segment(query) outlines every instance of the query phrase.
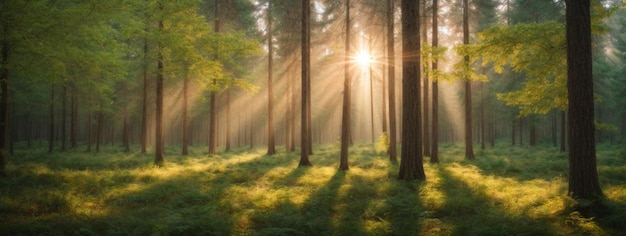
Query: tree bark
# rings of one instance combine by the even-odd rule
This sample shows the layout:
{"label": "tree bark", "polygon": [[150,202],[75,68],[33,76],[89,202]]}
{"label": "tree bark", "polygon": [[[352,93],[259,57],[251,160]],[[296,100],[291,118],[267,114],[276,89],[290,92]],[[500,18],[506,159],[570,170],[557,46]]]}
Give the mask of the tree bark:
{"label": "tree bark", "polygon": [[226,89],[226,118],[225,143],[225,152],[230,152],[231,150],[231,123],[230,106],[231,108],[230,95],[231,91],[230,87]]}
{"label": "tree bark", "polygon": [[272,155],[276,154],[275,145],[275,135],[273,115],[273,104],[274,100],[273,87],[273,70],[272,66],[273,60],[273,43],[272,28],[271,5],[272,7],[271,1],[268,1],[267,20],[267,26],[268,56],[268,148],[267,155]]}
{"label": "tree bark", "polygon": [[[472,84],[469,77],[464,78],[465,97],[465,102],[464,106],[465,112],[465,158],[469,160],[474,160],[473,145],[473,136],[472,101]],[[469,42],[469,16],[468,9],[469,5],[468,0],[463,0],[463,43],[468,46]],[[464,63],[469,65],[469,56],[465,55],[464,58]]]}
{"label": "tree bark", "polygon": [[604,196],[599,184],[596,165],[596,151],[594,135],[594,101],[593,86],[590,11],[590,0],[566,0],[566,28],[568,77],[567,82],[569,106],[568,112],[569,148],[569,187],[568,194],[574,198],[591,199]]}
{"label": "tree bark", "polygon": [[78,94],[77,89],[75,85],[73,85],[72,88],[71,108],[70,135],[70,139],[71,147],[73,148],[77,148],[78,134]]}
{"label": "tree bark", "polygon": [[[50,92],[49,115],[49,131],[48,148],[48,152],[51,153],[53,152],[54,144],[54,137],[55,131],[54,133],[55,128],[54,119],[54,101],[55,95],[54,86],[53,84]],[[8,113],[8,108],[7,111]]]}
{"label": "tree bark", "polygon": [[344,76],[343,97],[342,112],[341,135],[341,142],[340,163],[339,170],[349,170],[348,155],[348,150],[350,134],[350,125],[351,87],[350,60],[350,35],[351,31],[350,12],[350,0],[346,0],[346,16],[345,20],[346,28],[345,42],[344,65]]}
{"label": "tree bark", "polygon": [[403,99],[402,122],[403,120],[401,161],[399,170],[398,179],[405,180],[425,180],[425,175],[423,167],[422,138],[421,124],[420,81],[420,25],[418,20],[419,14],[419,4],[413,0],[402,0],[401,4],[402,18],[402,43],[403,47],[402,72],[402,95]]}
{"label": "tree bark", "polygon": [[188,129],[189,131],[188,116],[188,88],[189,78],[185,77],[183,80],[183,99],[182,130],[182,148],[181,155],[188,155],[189,136]]}
{"label": "tree bark", "polygon": [[387,50],[388,58],[387,56],[388,79],[389,87],[388,85],[389,117],[389,148],[388,152],[390,161],[394,163],[397,162],[397,140],[395,96],[395,53],[394,24],[394,18],[395,13],[394,0],[387,0]]}
{"label": "tree bark", "polygon": [[[8,157],[7,147],[8,145],[8,137],[9,108],[9,71],[8,67],[9,59],[9,44],[7,41],[3,41],[1,47],[2,60],[0,66],[0,176],[3,176],[6,168],[6,164]],[[5,35],[8,30],[5,26]]]}
{"label": "tree bark", "polygon": [[[424,156],[431,156],[430,123],[429,114],[430,110],[429,105],[429,79],[426,73],[425,67],[428,66],[424,63],[421,63],[423,78],[423,83],[422,87],[423,91],[423,137],[423,149]],[[420,27],[421,29],[422,39],[423,43],[428,44],[427,33],[427,22],[428,20],[426,16],[426,1],[421,1],[423,9],[422,10],[423,15],[422,20],[424,25]]]}
{"label": "tree bark", "polygon": [[[438,106],[438,81],[433,77],[432,84],[432,136],[431,159],[430,158],[431,163],[439,163],[438,153],[439,131]],[[433,4],[432,8],[433,13],[432,26],[432,45],[433,49],[438,48],[438,0],[433,0]],[[438,70],[438,62],[436,58],[432,62],[432,71]]]}
{"label": "tree bark", "polygon": [[[154,166],[162,166],[164,163],[163,151],[164,149],[163,120],[163,82],[164,78],[163,73],[164,73],[163,68],[163,60],[164,60],[162,51],[163,49],[160,42],[158,46],[157,67],[156,94],[156,138]],[[159,24],[159,31],[163,30],[163,22],[161,19],[158,24]],[[162,4],[160,7],[162,11],[163,9]]]}
{"label": "tree bark", "polygon": [[310,78],[310,0],[302,0],[302,27],[301,31],[302,35],[301,39],[302,55],[302,74],[302,101],[301,124],[301,149],[299,167],[312,165],[309,159],[310,138],[309,131],[310,133],[309,111],[308,107],[310,95],[308,83]]}
{"label": "tree bark", "polygon": [[66,149],[66,121],[66,117],[67,109],[66,108],[67,88],[65,81],[62,86],[63,86],[62,93],[62,104],[61,115],[61,152],[64,152]]}
{"label": "tree bark", "polygon": [[148,81],[147,77],[148,57],[148,42],[147,37],[144,39],[143,52],[144,60],[144,64],[142,68],[143,72],[143,78],[142,111],[142,117],[141,140],[141,153],[144,154],[147,152],[147,140],[148,136],[147,131],[148,133],[147,120],[147,105]]}

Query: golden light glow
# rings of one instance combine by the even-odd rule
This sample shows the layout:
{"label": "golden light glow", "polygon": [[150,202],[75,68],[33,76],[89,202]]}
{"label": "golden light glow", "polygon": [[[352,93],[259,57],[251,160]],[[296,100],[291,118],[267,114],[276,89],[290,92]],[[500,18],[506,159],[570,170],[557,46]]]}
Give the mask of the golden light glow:
{"label": "golden light glow", "polygon": [[361,51],[356,53],[355,58],[354,58],[356,62],[362,66],[367,66],[372,63],[373,63],[373,58],[368,52],[364,51]]}

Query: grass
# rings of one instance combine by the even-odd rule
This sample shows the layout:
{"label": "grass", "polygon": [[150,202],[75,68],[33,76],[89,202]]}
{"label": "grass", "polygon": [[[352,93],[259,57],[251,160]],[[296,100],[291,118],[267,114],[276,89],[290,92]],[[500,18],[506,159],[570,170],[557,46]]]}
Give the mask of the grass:
{"label": "grass", "polygon": [[606,195],[603,204],[607,213],[592,217],[574,210],[579,203],[567,197],[567,154],[558,153],[553,147],[532,148],[503,146],[476,152],[477,161],[463,161],[463,145],[442,144],[439,164],[424,163],[427,177],[426,182],[404,182],[396,180],[398,166],[390,163],[385,156],[372,145],[356,145],[350,149],[351,170],[344,172],[338,171],[339,147],[333,144],[316,147],[311,159],[315,166],[297,169],[299,154],[282,152],[273,156],[265,156],[265,149],[236,149],[231,153],[209,156],[203,153],[204,147],[192,148],[190,156],[180,156],[177,149],[167,150],[165,167],[152,167],[152,154],[125,153],[111,146],[99,154],[76,151],[48,154],[45,149],[17,149],[6,172],[8,177],[0,179],[0,235],[294,235],[616,235],[626,231],[626,149],[599,145],[598,168],[601,184]]}

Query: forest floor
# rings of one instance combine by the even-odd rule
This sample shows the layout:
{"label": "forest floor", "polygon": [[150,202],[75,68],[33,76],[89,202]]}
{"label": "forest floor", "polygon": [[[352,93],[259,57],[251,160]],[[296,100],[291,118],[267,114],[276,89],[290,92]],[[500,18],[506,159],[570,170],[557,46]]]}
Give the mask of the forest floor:
{"label": "forest floor", "polygon": [[475,161],[463,161],[463,145],[443,144],[440,149],[441,164],[430,164],[427,157],[424,163],[427,178],[426,182],[406,182],[396,180],[399,165],[390,163],[385,154],[375,151],[374,145],[356,145],[350,148],[350,171],[338,171],[339,144],[315,146],[311,157],[312,167],[297,168],[299,153],[285,153],[281,147],[277,155],[265,156],[266,148],[240,149],[214,156],[207,156],[204,147],[192,148],[190,156],[180,156],[177,149],[166,150],[166,165],[158,169],[152,165],[153,154],[125,153],[118,147],[108,147],[99,153],[87,153],[82,150],[48,154],[45,147],[34,149],[18,148],[10,159],[5,178],[0,178],[0,235],[290,235],[617,235],[626,232],[626,148],[600,145],[598,149],[598,168],[601,185],[606,196],[600,211],[580,213],[581,206],[599,203],[577,202],[567,196],[567,155],[550,146],[530,148],[502,144],[486,150],[477,149]]}

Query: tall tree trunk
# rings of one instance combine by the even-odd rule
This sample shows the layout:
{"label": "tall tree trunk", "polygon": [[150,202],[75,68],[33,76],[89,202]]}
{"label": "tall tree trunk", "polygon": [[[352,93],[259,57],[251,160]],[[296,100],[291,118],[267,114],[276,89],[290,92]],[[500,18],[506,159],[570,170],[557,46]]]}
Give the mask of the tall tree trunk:
{"label": "tall tree trunk", "polygon": [[53,152],[54,142],[54,137],[55,131],[54,133],[55,128],[54,119],[54,101],[55,95],[54,86],[53,84],[50,92],[49,115],[49,131],[48,148],[48,152],[51,153]]}
{"label": "tall tree trunk", "polygon": [[67,86],[65,82],[64,82],[62,86],[63,86],[62,92],[62,96],[61,123],[61,150],[63,153],[66,149],[66,123],[66,118],[67,108],[66,110]]}
{"label": "tall tree trunk", "polygon": [[[430,85],[428,77],[426,73],[425,67],[428,66],[424,63],[421,63],[422,72],[423,78],[423,83],[422,87],[423,91],[423,127],[422,125],[423,133],[423,149],[424,156],[431,156],[430,124],[429,115],[430,111],[429,102],[429,85]],[[422,36],[422,41],[424,44],[428,44],[427,33],[428,30],[427,25],[428,20],[426,16],[426,1],[422,1],[422,17],[423,26],[420,27]]]}
{"label": "tall tree trunk", "polygon": [[345,42],[344,65],[344,75],[343,98],[342,112],[341,135],[341,142],[340,163],[339,170],[348,170],[349,168],[348,157],[349,153],[348,152],[350,133],[350,120],[351,92],[350,56],[351,51],[350,48],[350,35],[351,31],[350,12],[350,0],[346,0],[346,16],[345,21],[346,29]]}
{"label": "tall tree trunk", "polygon": [[[438,102],[438,83],[437,78],[433,78],[432,83],[432,136],[431,159],[430,158],[431,163],[439,163],[438,152],[439,133]],[[438,48],[438,0],[433,0],[432,12],[433,16],[432,21],[432,45],[433,49]],[[434,71],[438,70],[438,58],[433,58],[432,65],[432,70]]]}
{"label": "tall tree trunk", "polygon": [[516,121],[514,120],[512,120],[511,125],[511,144],[512,146],[516,145],[516,129],[515,125]]}
{"label": "tall tree trunk", "polygon": [[[382,133],[388,135],[388,125],[387,104],[387,81],[385,71],[386,66],[382,62],[381,65],[381,88],[382,96],[381,94],[382,100],[381,108],[382,112]],[[382,45],[383,49],[383,53],[386,50],[385,37],[383,34],[383,41]],[[383,26],[383,33],[386,26]],[[385,56],[384,54],[383,57]]]}
{"label": "tall tree trunk", "polygon": [[[2,41],[1,49],[2,59],[0,66],[0,176],[4,176],[8,157],[7,147],[8,143],[8,137],[9,108],[9,72],[8,65],[10,45],[7,41]],[[2,32],[6,35],[8,30],[6,26],[4,26],[5,32]]]}
{"label": "tall tree trunk", "polygon": [[185,77],[183,80],[183,104],[182,125],[182,149],[181,154],[184,155],[188,155],[189,136],[188,129],[189,131],[188,116],[188,88],[189,78]]}
{"label": "tall tree trunk", "polygon": [[[370,105],[371,135],[371,142],[375,144],[375,135],[374,114],[374,95],[373,91],[374,83],[373,75],[372,62],[368,63],[369,70],[370,88]],[[369,41],[370,45],[369,51],[372,52],[372,45],[371,47],[372,41],[370,37]]]}
{"label": "tall tree trunk", "polygon": [[93,141],[93,120],[92,122],[93,115],[93,111],[91,110],[88,111],[87,123],[86,128],[87,126],[87,147],[86,152],[91,152]]}
{"label": "tall tree trunk", "polygon": [[147,131],[148,133],[147,120],[148,122],[147,113],[148,105],[147,101],[148,85],[147,73],[148,69],[147,70],[148,64],[148,42],[147,37],[144,40],[143,51],[144,61],[144,65],[142,66],[143,74],[142,109],[142,117],[141,140],[141,153],[144,154],[147,152],[147,140],[148,136]]}
{"label": "tall tree trunk", "polygon": [[[210,118],[209,127],[209,145],[208,149],[210,155],[216,155],[216,142],[217,144],[216,127],[217,112],[216,105],[216,92],[212,90],[210,97],[210,113],[209,120]],[[215,0],[215,11],[214,32],[219,34],[220,30],[219,7],[219,1]],[[217,52],[214,57],[216,61],[220,59]],[[213,86],[217,85],[217,80],[213,78]]]}
{"label": "tall tree trunk", "polygon": [[418,20],[419,14],[419,4],[413,0],[402,0],[401,4],[402,20],[402,48],[403,53],[402,60],[402,89],[403,105],[402,115],[403,125],[402,132],[401,161],[399,170],[398,179],[407,180],[425,180],[425,175],[423,167],[423,163],[421,121],[421,107],[420,75],[419,71],[421,58],[420,57],[420,25]]}
{"label": "tall tree trunk", "polygon": [[395,53],[394,24],[395,14],[394,0],[387,0],[387,53],[388,79],[389,87],[388,85],[389,93],[388,91],[389,109],[389,148],[388,152],[390,161],[394,163],[397,162],[397,140],[395,96]]}
{"label": "tall tree trunk", "polygon": [[523,118],[520,117],[519,120],[519,140],[520,146],[523,146]]}
{"label": "tall tree trunk", "polygon": [[267,20],[267,30],[268,52],[268,146],[267,155],[272,155],[276,154],[275,145],[275,135],[273,115],[273,101],[274,103],[273,84],[272,80],[273,74],[273,70],[272,66],[273,60],[273,44],[272,29],[271,8],[272,6],[271,1],[268,1]]}
{"label": "tall tree trunk", "polygon": [[[475,158],[473,150],[472,113],[472,84],[469,78],[465,78],[465,159],[470,160],[476,159]],[[463,0],[463,43],[467,46],[469,43],[469,0]],[[469,64],[469,57],[467,54],[464,58],[464,62],[466,65]]]}
{"label": "tall tree trunk", "polygon": [[[159,41],[157,51],[157,69],[156,92],[156,138],[154,166],[162,166],[164,163],[163,151],[164,149],[163,120],[163,82],[164,78],[163,63],[163,47]],[[159,32],[163,30],[163,22],[161,19],[158,24],[159,28]],[[163,6],[161,4],[159,9],[163,10]]]}
{"label": "tall tree trunk", "polygon": [[77,148],[78,132],[78,94],[77,90],[76,85],[73,85],[72,88],[71,102],[71,106],[70,137],[70,141],[72,149]]}
{"label": "tall tree trunk", "polygon": [[302,103],[301,126],[301,150],[299,166],[311,166],[311,163],[309,159],[310,145],[309,147],[310,140],[309,117],[310,119],[308,106],[310,97],[309,95],[310,91],[308,86],[310,77],[310,0],[302,0],[302,26],[301,30],[302,35],[301,39],[302,71]]}
{"label": "tall tree trunk", "polygon": [[569,106],[568,122],[569,136],[569,186],[568,195],[577,198],[590,199],[603,196],[599,183],[596,164],[596,150],[594,136],[594,105],[593,82],[592,66],[590,0],[566,0],[566,27],[568,74],[567,82]]}
{"label": "tall tree trunk", "polygon": [[290,142],[289,151],[291,152],[295,152],[296,148],[296,129],[295,125],[296,117],[295,110],[296,112],[296,100],[294,84],[294,79],[290,77],[289,79],[288,77],[289,89],[289,122]]}

